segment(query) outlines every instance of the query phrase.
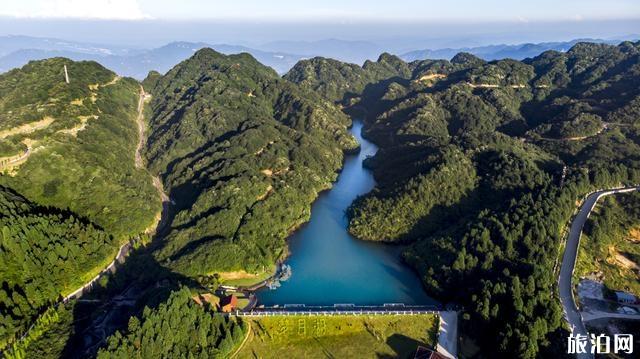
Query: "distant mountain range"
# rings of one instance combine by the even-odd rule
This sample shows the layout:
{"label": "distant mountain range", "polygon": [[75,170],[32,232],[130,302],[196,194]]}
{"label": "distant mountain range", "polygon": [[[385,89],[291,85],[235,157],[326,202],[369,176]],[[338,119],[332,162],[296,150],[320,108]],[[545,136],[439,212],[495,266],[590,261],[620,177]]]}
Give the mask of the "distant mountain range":
{"label": "distant mountain range", "polygon": [[300,54],[309,57],[321,56],[338,60],[345,62],[360,64],[367,60],[376,60],[382,52],[388,52],[390,50],[371,42],[363,41],[351,41],[336,39],[326,39],[317,41],[280,41],[268,43],[257,47],[262,50],[280,52]]}
{"label": "distant mountain range", "polygon": [[[69,41],[51,38],[12,36],[0,36],[0,73],[23,66],[30,61],[54,57],[65,57],[76,61],[85,60],[94,60],[122,75],[143,80],[152,69],[164,73],[177,64],[193,55],[197,50],[208,47],[224,54],[249,53],[263,64],[272,68],[282,75],[291,69],[299,60],[319,56],[362,65],[363,61],[375,59],[386,50],[373,42],[330,39],[315,41],[279,41],[251,47],[225,44],[210,44],[202,42],[173,42],[161,47],[150,49]],[[406,61],[429,59],[450,59],[460,52],[468,52],[486,60],[493,60],[511,58],[519,60],[537,55],[548,50],[566,51],[578,42],[585,41],[600,43],[616,44],[626,39],[640,38],[640,35],[630,35],[620,39],[580,39],[564,42],[530,43],[513,45],[506,44],[471,47],[418,50],[405,53],[399,56]]]}
{"label": "distant mountain range", "polygon": [[89,54],[105,56],[110,55],[116,55],[125,56],[134,54],[145,50],[142,50],[124,46],[87,43],[70,41],[52,38],[46,38],[15,35],[10,35],[6,36],[0,36],[0,58],[20,50],[34,50],[53,51],[70,52],[90,55]]}
{"label": "distant mountain range", "polygon": [[85,60],[94,60],[122,75],[142,79],[152,70],[164,73],[177,64],[193,55],[197,50],[208,47],[224,54],[232,54],[244,52],[249,53],[262,63],[272,68],[282,75],[306,55],[296,55],[275,51],[265,51],[241,46],[222,44],[209,44],[201,42],[173,42],[159,48],[149,49],[126,48],[117,46],[101,45],[73,42],[56,39],[38,38],[23,36],[5,36],[0,38],[0,72],[5,72],[11,69],[23,66],[30,61],[54,57],[65,57],[76,61]]}
{"label": "distant mountain range", "polygon": [[405,53],[399,56],[406,61],[411,61],[429,59],[444,59],[448,60],[460,52],[467,52],[488,61],[509,58],[519,60],[535,57],[541,53],[550,50],[565,52],[578,42],[604,43],[614,45],[628,39],[638,39],[640,36],[629,36],[628,38],[611,40],[597,39],[575,39],[570,41],[562,42],[528,43],[512,45],[501,44],[476,47],[449,48],[430,50],[431,49],[413,51]]}

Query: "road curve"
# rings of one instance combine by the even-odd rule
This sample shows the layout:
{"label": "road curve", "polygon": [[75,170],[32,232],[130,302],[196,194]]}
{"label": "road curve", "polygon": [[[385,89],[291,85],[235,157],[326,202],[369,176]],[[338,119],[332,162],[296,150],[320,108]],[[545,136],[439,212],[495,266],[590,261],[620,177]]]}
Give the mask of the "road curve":
{"label": "road curve", "polygon": [[[582,232],[585,223],[599,198],[616,193],[631,192],[640,189],[640,187],[631,187],[629,188],[618,188],[607,190],[603,190],[592,193],[587,196],[577,214],[572,222],[564,253],[558,282],[560,299],[565,313],[565,317],[573,334],[588,335],[581,315],[577,308],[573,294],[572,287],[572,278],[577,258],[577,253]],[[587,353],[585,354],[577,354],[577,358],[593,358],[593,354]]]}
{"label": "road curve", "polygon": [[117,263],[122,263],[131,250],[132,246],[131,242],[127,242],[120,247],[118,252],[116,256],[113,261],[98,274],[88,282],[83,285],[79,288],[70,294],[63,298],[62,302],[67,302],[72,299],[78,299],[83,295],[85,290],[89,289],[104,275],[113,271]]}

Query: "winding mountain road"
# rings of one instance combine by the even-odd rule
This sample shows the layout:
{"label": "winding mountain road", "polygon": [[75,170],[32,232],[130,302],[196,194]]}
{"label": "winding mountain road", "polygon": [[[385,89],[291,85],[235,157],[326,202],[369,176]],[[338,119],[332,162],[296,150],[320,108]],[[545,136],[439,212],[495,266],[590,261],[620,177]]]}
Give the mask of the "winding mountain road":
{"label": "winding mountain road", "polygon": [[[587,336],[588,334],[581,315],[576,305],[572,289],[572,278],[577,258],[577,254],[584,225],[595,205],[601,197],[617,193],[631,192],[640,189],[640,187],[631,187],[627,188],[618,188],[607,190],[603,190],[592,193],[587,196],[577,214],[572,222],[564,253],[558,282],[560,299],[568,322],[573,335]],[[594,358],[593,354],[590,354],[590,348],[588,344],[587,353],[581,354],[576,354],[577,358]]]}

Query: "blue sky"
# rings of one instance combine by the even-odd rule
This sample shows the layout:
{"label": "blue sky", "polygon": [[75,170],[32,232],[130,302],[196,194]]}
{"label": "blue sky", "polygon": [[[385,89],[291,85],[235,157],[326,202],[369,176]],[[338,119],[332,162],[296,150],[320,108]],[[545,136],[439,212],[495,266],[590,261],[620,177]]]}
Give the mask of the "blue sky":
{"label": "blue sky", "polygon": [[326,21],[348,22],[371,21],[452,22],[481,22],[504,21],[524,22],[537,21],[571,21],[640,18],[640,5],[637,0],[532,0],[528,1],[484,0],[439,0],[435,1],[403,0],[378,1],[352,0],[240,0],[226,1],[214,0],[20,0],[16,1],[4,1],[0,9],[0,16],[27,18],[44,18],[143,19],[179,20],[200,19],[213,19],[277,21]]}

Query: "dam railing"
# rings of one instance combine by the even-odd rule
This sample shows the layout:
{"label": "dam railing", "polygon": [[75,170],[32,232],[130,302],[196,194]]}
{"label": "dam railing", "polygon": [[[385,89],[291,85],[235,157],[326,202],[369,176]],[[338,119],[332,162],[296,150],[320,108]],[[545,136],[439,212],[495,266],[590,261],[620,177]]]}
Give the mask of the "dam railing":
{"label": "dam railing", "polygon": [[358,306],[351,304],[338,304],[331,306],[309,306],[302,304],[289,304],[282,306],[276,306],[257,308],[247,311],[238,311],[227,313],[230,315],[244,317],[279,316],[322,316],[351,315],[409,315],[432,314],[437,314],[444,309],[440,306],[436,305],[406,305],[399,303],[390,303],[377,306]]}

